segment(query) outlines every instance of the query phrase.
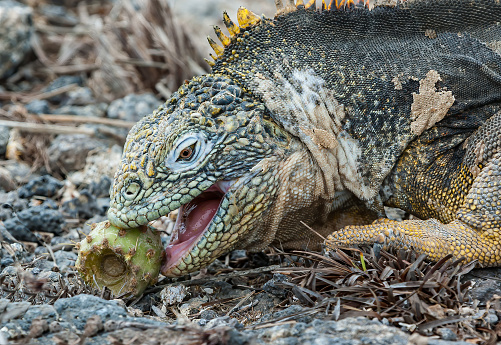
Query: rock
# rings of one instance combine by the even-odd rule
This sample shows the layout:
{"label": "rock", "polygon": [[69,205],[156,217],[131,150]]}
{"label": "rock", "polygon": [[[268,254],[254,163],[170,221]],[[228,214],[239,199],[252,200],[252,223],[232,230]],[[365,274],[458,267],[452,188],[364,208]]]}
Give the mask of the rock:
{"label": "rock", "polygon": [[31,180],[40,175],[32,171],[31,166],[23,162],[19,161],[9,161],[9,164],[6,164],[2,167],[9,172],[11,179],[15,181],[19,185],[23,185],[27,183]]}
{"label": "rock", "polygon": [[[65,100],[63,105],[88,105],[96,103],[92,90],[88,87],[79,87],[67,93],[68,99]],[[104,110],[106,110],[108,104],[104,103],[98,103],[97,105],[101,110],[104,106]],[[93,115],[96,116],[98,115]]]}
{"label": "rock", "polygon": [[390,345],[408,344],[408,335],[397,328],[383,325],[378,321],[371,320],[360,317],[358,318],[349,318],[338,321],[316,319],[311,322],[298,322],[294,324],[284,324],[256,330],[244,330],[242,334],[248,341],[252,339],[254,344],[283,344],[326,345],[331,344],[354,345],[364,344],[377,345]]}
{"label": "rock", "polygon": [[13,217],[16,212],[19,212],[29,207],[29,201],[25,199],[19,197],[18,191],[12,191],[7,193],[0,192],[0,199],[2,202],[0,205],[0,220],[4,221],[5,220]]}
{"label": "rock", "polygon": [[98,149],[104,149],[108,146],[97,139],[81,134],[58,135],[48,149],[49,162],[51,167],[54,171],[59,171],[68,172],[82,169],[85,165],[88,154],[92,151]]}
{"label": "rock", "polygon": [[79,22],[78,18],[66,9],[65,7],[56,5],[44,4],[39,7],[41,13],[51,24],[61,26],[61,25],[68,26],[76,26]]}
{"label": "rock", "polygon": [[69,175],[69,179],[76,185],[80,187],[87,187],[91,193],[97,197],[109,197],[109,189],[112,183],[113,178],[116,171],[121,164],[122,149],[119,145],[114,145],[110,148],[94,150],[87,157],[83,171],[77,171]]}
{"label": "rock", "polygon": [[30,113],[35,114],[50,114],[50,107],[48,101],[44,100],[34,100],[29,103],[25,106],[27,111]]}
{"label": "rock", "polygon": [[39,206],[36,206],[17,212],[15,216],[4,221],[4,226],[16,239],[25,241],[38,242],[36,238],[31,232],[38,231],[47,232],[59,235],[62,233],[62,229],[65,222],[63,215],[57,210],[51,208],[48,204],[45,203]]}
{"label": "rock", "polygon": [[[68,86],[72,84],[76,84],[79,86],[83,86],[83,79],[78,76],[61,76],[53,81],[46,87],[41,91],[46,92],[50,92]],[[51,102],[58,104],[62,103],[68,96],[64,94],[59,94],[47,99]]]}
{"label": "rock", "polygon": [[18,193],[19,197],[24,198],[30,198],[36,195],[37,196],[52,197],[65,185],[55,178],[49,175],[42,175],[44,176],[37,177],[33,179],[25,185],[18,189]]}
{"label": "rock", "polygon": [[305,309],[304,307],[297,305],[292,305],[287,308],[283,310],[270,314],[265,315],[262,319],[262,321],[268,321],[277,319],[281,320],[287,318],[287,320],[292,319],[301,322],[310,323],[313,317],[304,313]]}
{"label": "rock", "polygon": [[285,297],[287,294],[287,290],[280,286],[279,283],[288,281],[288,277],[282,274],[277,273],[275,274],[274,274],[272,279],[266,282],[262,287],[263,290],[267,292],[277,296],[278,297]]}
{"label": "rock", "polygon": [[112,178],[111,178],[107,176],[101,176],[101,177],[99,181],[92,181],[89,185],[88,189],[91,194],[97,197],[104,197],[108,199],[109,199],[109,193],[113,182]]}
{"label": "rock", "polygon": [[84,189],[80,191],[78,197],[74,198],[63,203],[61,210],[65,213],[69,215],[73,218],[89,219],[90,218],[97,214],[104,215],[103,210],[98,206],[97,202],[96,197]]}
{"label": "rock", "polygon": [[472,271],[464,277],[463,282],[470,281],[474,282],[473,288],[471,289],[470,294],[471,297],[480,301],[483,306],[484,304],[494,296],[495,293],[499,295],[499,291],[501,291],[501,268],[477,268]]}
{"label": "rock", "polygon": [[115,100],[109,105],[107,115],[110,118],[136,122],[138,121],[158,108],[161,103],[153,94],[149,93],[143,94],[130,94],[120,99]]}
{"label": "rock", "polygon": [[448,340],[453,341],[457,340],[457,336],[455,332],[448,328],[444,327],[443,328],[439,328],[436,332],[440,335],[443,340]]}
{"label": "rock", "polygon": [[84,116],[91,117],[104,117],[106,113],[107,105],[106,103],[98,103],[92,104],[82,106],[80,105],[65,105],[53,110],[53,114],[72,115]]}
{"label": "rock", "polygon": [[77,259],[78,255],[76,253],[60,250],[53,253],[58,267],[61,272],[65,272],[67,271],[74,270],[75,263]]}
{"label": "rock", "polygon": [[9,128],[5,126],[0,126],[0,156],[4,156],[6,152],[7,146],[9,140],[10,132],[10,128]]}
{"label": "rock", "polygon": [[221,317],[217,317],[211,320],[206,324],[205,328],[208,329],[212,329],[214,328],[227,326],[232,327],[236,327],[240,323],[235,318],[231,318],[228,316],[223,316]]}
{"label": "rock", "polygon": [[32,15],[32,9],[29,7],[15,1],[9,0],[0,1],[0,79],[3,79],[11,75],[31,50],[30,40],[33,32]]}
{"label": "rock", "polygon": [[160,293],[160,297],[162,301],[163,305],[167,306],[166,307],[182,302],[189,293],[184,285],[180,284],[179,285],[169,286],[165,287]]}
{"label": "rock", "polygon": [[118,320],[127,317],[126,310],[115,301],[107,301],[91,295],[82,294],[71,298],[58,299],[54,304],[54,308],[59,315],[63,328],[67,328],[71,322],[78,330],[83,331],[87,319],[92,316],[97,315],[103,320]]}

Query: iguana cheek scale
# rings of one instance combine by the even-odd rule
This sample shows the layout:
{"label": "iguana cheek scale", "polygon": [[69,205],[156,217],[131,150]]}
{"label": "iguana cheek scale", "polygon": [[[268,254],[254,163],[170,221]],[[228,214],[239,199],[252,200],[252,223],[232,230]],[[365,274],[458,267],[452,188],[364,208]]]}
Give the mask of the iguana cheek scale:
{"label": "iguana cheek scale", "polygon": [[[222,17],[230,36],[214,28],[222,46],[209,39],[215,54],[211,73],[187,81],[163,106],[139,122],[130,132],[124,148],[122,165],[116,173],[108,218],[113,225],[124,229],[142,226],[178,208],[180,212],[161,273],[175,277],[203,268],[218,257],[237,247],[255,251],[274,245],[284,248],[319,249],[323,241],[304,224],[326,237],[328,246],[378,243],[428,254],[435,261],[447,254],[476,261],[485,266],[501,265],[501,247],[499,232],[501,225],[501,44],[501,4],[495,0],[412,0],[370,9],[364,3],[330,3],[315,11],[315,1],[280,4],[275,19],[262,18],[241,7],[237,14],[238,26],[225,13]],[[398,207],[421,219],[399,222],[385,220],[383,206]]]}

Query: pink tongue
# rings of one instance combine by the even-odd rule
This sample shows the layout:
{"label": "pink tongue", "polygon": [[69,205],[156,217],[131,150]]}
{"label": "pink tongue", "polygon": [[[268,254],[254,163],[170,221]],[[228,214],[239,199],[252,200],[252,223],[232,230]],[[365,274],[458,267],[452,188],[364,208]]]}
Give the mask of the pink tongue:
{"label": "pink tongue", "polygon": [[219,206],[220,200],[214,199],[210,200],[203,201],[195,205],[193,209],[188,213],[184,229],[180,229],[179,237],[178,238],[180,242],[184,242],[191,238],[200,234],[206,227],[209,223],[216,212]]}

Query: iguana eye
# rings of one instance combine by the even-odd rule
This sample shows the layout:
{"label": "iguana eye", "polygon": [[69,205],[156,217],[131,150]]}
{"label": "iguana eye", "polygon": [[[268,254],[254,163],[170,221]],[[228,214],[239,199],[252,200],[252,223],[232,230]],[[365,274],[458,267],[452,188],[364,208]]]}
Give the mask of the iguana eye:
{"label": "iguana eye", "polygon": [[202,132],[189,132],[178,138],[174,143],[169,153],[165,159],[165,163],[166,167],[175,172],[179,172],[196,169],[199,164],[203,161],[214,145]]}
{"label": "iguana eye", "polygon": [[186,147],[180,151],[177,161],[188,161],[194,156],[196,148],[196,143],[195,143],[190,146]]}

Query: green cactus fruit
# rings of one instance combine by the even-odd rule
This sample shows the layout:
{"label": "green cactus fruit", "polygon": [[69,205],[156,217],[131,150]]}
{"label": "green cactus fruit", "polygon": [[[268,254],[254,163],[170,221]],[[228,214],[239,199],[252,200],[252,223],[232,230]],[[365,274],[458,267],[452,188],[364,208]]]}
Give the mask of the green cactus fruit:
{"label": "green cactus fruit", "polygon": [[150,226],[145,226],[124,230],[111,225],[108,221],[92,224],[92,231],[79,243],[79,254],[75,265],[86,283],[100,289],[104,286],[110,289],[115,296],[127,294],[138,296],[151,284],[157,280],[164,255],[164,251],[160,237],[160,233]]}

